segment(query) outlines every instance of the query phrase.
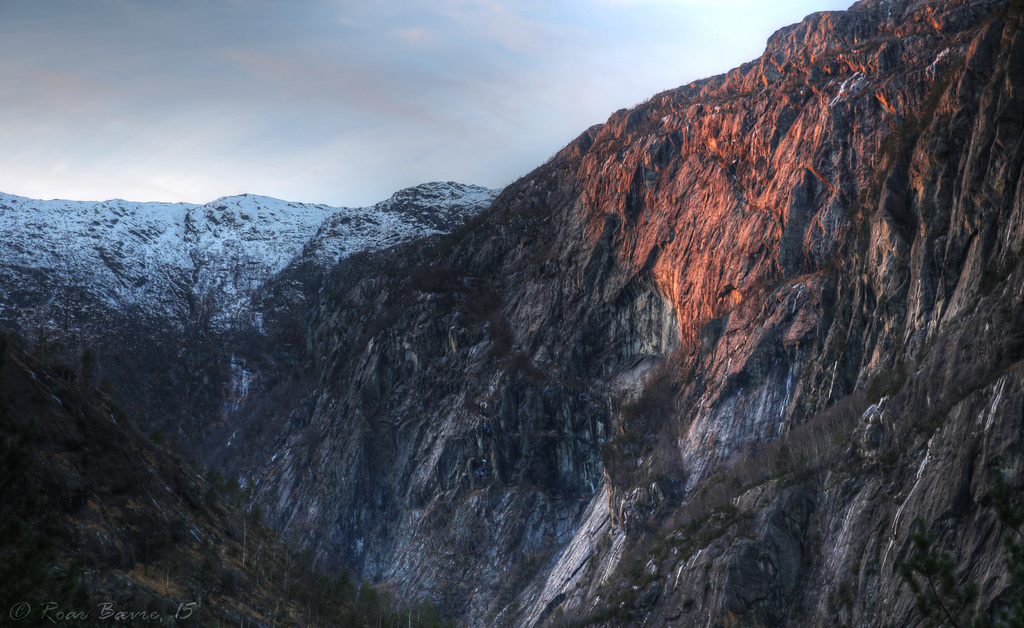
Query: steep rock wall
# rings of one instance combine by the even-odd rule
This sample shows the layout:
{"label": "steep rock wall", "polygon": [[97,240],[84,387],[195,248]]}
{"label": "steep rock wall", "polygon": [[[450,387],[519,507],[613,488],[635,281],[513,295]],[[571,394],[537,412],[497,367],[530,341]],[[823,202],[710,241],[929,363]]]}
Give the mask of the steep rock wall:
{"label": "steep rock wall", "polygon": [[[322,560],[346,562],[410,595],[427,594],[472,625],[644,621],[652,625],[914,622],[910,596],[894,571],[917,515],[942,532],[942,542],[964,557],[964,577],[990,573],[981,603],[986,609],[1005,589],[1000,546],[986,496],[994,473],[1018,473],[1019,460],[1006,454],[1019,441],[1020,419],[1016,366],[1021,353],[1021,136],[1024,53],[1019,10],[997,2],[961,0],[948,2],[859,2],[847,12],[817,14],[772,36],[763,57],[724,75],[672,90],[587,131],[546,164],[505,190],[483,218],[449,237],[352,260],[335,272],[314,316],[309,344],[317,382],[259,469],[266,504],[276,523],[303,534]],[[775,448],[817,430],[831,445],[755,477],[745,470]],[[737,484],[710,517],[699,509],[730,477]]]}

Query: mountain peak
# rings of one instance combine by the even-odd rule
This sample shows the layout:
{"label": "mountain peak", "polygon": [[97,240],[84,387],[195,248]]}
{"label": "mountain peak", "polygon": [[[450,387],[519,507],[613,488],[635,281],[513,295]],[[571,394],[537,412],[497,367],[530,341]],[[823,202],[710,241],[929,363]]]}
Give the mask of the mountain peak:
{"label": "mountain peak", "polygon": [[[331,265],[344,255],[363,250],[371,250],[449,228],[489,203],[495,193],[480,187],[437,182],[403,190],[386,201],[367,208],[349,208],[294,202],[252,194],[225,196],[203,205],[185,203],[131,202],[117,199],[100,202],[54,200],[41,201],[0,193],[0,241],[0,265],[9,271],[0,283],[5,284],[3,294],[32,292],[38,302],[55,302],[54,295],[73,287],[102,295],[109,306],[117,308],[133,304],[159,317],[169,317],[184,325],[194,307],[182,299],[182,289],[195,293],[194,297],[215,307],[207,314],[218,325],[244,309],[255,288],[311,248],[317,252],[311,259],[320,266]],[[16,304],[0,302],[3,317],[15,315]],[[61,277],[59,286],[39,277]]]}

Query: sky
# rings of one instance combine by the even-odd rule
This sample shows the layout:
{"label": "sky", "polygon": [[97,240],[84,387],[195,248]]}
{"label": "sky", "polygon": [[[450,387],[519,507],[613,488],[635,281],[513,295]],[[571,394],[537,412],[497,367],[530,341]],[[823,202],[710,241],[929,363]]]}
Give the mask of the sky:
{"label": "sky", "polygon": [[370,205],[405,187],[439,179],[501,188],[533,169],[588,127],[659,92],[725,71],[759,57],[770,33],[815,11],[847,9],[849,0],[0,0],[0,192],[45,199],[208,202],[224,195],[254,193],[295,201],[347,206]]}

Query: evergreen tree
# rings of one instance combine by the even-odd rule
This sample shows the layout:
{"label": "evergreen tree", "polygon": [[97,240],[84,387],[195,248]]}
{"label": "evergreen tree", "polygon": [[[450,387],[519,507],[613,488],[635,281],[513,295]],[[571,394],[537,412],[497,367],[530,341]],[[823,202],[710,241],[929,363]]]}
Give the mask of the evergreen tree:
{"label": "evergreen tree", "polygon": [[1011,628],[1024,628],[1024,538],[1021,534],[1021,528],[1024,523],[1024,506],[1019,499],[1015,499],[1015,491],[1003,478],[1001,474],[997,474],[995,485],[991,492],[995,509],[1000,522],[1010,529],[1003,539],[1007,550],[1005,561],[1011,581],[1011,590],[1008,602],[1008,608],[1000,612],[1000,623]]}
{"label": "evergreen tree", "polygon": [[1009,529],[1003,540],[1006,548],[1005,564],[1010,578],[1010,585],[1004,608],[1000,609],[994,623],[985,615],[974,617],[972,606],[978,595],[978,584],[973,582],[958,585],[955,575],[955,564],[948,552],[934,549],[935,536],[926,531],[922,522],[918,520],[911,535],[911,541],[915,549],[915,555],[900,565],[898,572],[914,593],[917,611],[934,626],[986,628],[993,626],[1000,628],[1024,628],[1024,538],[1021,534],[1021,528],[1024,523],[1024,506],[1017,497],[1017,492],[997,473],[995,485],[990,492],[998,520]]}
{"label": "evergreen tree", "polygon": [[81,358],[81,369],[80,374],[82,383],[86,385],[90,384],[95,374],[96,360],[94,353],[90,348],[86,348],[83,352]]}
{"label": "evergreen tree", "polygon": [[955,628],[964,628],[972,625],[970,606],[977,597],[977,585],[973,583],[962,586],[958,585],[954,571],[955,563],[949,553],[933,548],[936,537],[925,529],[922,521],[917,520],[910,538],[917,553],[899,566],[900,575],[914,593],[918,612],[934,626],[951,626]]}

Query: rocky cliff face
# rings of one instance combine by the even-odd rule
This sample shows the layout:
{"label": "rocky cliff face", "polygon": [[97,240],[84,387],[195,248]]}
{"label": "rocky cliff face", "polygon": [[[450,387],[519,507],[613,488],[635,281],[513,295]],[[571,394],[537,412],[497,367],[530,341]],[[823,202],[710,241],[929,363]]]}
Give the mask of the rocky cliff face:
{"label": "rocky cliff face", "polygon": [[345,261],[329,278],[310,322],[310,384],[289,404],[287,421],[254,472],[274,522],[302,534],[323,561],[342,561],[411,595],[429,595],[472,625],[594,624],[695,625],[915,625],[913,599],[895,569],[910,553],[909,533],[918,517],[958,559],[958,576],[982,583],[979,610],[996,607],[1009,586],[989,491],[997,474],[1020,486],[1022,315],[1024,200],[1018,184],[1024,159],[1024,34],[1019,6],[984,0],[864,0],[845,12],[816,14],[773,35],[762,57],[729,73],[666,92],[587,131],[546,164],[505,190],[488,212],[453,235]]}

